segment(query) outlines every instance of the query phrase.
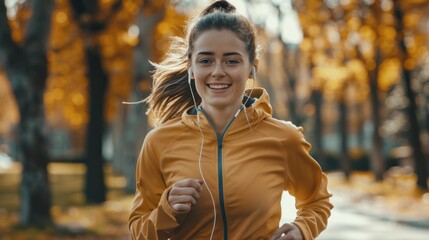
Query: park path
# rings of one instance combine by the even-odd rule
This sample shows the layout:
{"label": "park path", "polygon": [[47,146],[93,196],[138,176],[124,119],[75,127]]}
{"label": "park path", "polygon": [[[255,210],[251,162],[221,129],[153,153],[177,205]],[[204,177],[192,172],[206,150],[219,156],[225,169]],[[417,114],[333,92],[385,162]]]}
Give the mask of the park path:
{"label": "park path", "polygon": [[[411,191],[402,190],[402,197],[394,198],[390,197],[390,202],[387,202],[387,197],[393,195],[386,192],[387,185],[382,185],[380,190],[376,190],[380,185],[374,185],[365,174],[354,178],[352,184],[343,184],[340,173],[328,173],[329,188],[333,195],[332,201],[334,208],[327,229],[316,239],[321,240],[378,240],[382,239],[397,240],[429,240],[429,192],[419,198]],[[107,166],[107,183],[109,187],[108,201],[104,204],[97,206],[86,206],[83,201],[82,189],[85,170],[83,164],[76,164],[55,163],[49,165],[54,203],[53,212],[56,222],[74,230],[76,235],[83,235],[80,237],[67,239],[98,240],[128,240],[127,219],[132,199],[131,195],[123,193],[121,189],[125,186],[124,178],[115,173]],[[6,224],[17,222],[17,211],[19,207],[19,200],[18,191],[20,168],[16,163],[11,169],[0,169],[0,239],[28,239],[19,237],[27,234],[19,232],[14,232],[12,228]],[[282,223],[291,221],[295,216],[294,200],[285,192],[282,201]],[[34,240],[65,239],[57,236],[50,237],[41,231],[41,238],[36,237],[34,232],[30,232]],[[103,236],[85,235],[86,228],[94,231]],[[408,211],[398,211],[397,206]],[[380,195],[380,191],[385,193]]]}

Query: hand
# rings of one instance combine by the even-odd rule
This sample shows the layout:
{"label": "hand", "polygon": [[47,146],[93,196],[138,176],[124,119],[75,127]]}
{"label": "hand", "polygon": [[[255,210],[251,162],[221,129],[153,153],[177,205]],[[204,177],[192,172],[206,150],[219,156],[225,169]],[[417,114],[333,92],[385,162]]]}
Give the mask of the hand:
{"label": "hand", "polygon": [[168,201],[171,207],[175,210],[181,212],[185,212],[190,210],[193,204],[194,206],[200,197],[200,193],[202,189],[203,180],[195,179],[186,179],[178,181],[174,184],[168,195]]}
{"label": "hand", "polygon": [[304,239],[302,234],[300,230],[295,224],[291,223],[287,223],[285,224],[284,224],[274,232],[271,238],[271,240],[302,240]]}

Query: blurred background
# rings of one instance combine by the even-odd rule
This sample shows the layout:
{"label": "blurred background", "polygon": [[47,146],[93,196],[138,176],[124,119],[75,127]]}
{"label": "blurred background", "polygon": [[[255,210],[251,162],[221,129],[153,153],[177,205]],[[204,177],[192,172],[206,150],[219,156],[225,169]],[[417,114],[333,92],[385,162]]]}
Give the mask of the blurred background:
{"label": "blurred background", "polygon": [[[3,0],[0,4],[0,239],[128,239],[127,220],[135,187],[135,164],[145,134],[153,127],[151,119],[145,113],[147,108],[144,104],[124,105],[123,101],[132,102],[144,99],[150,92],[152,67],[148,61],[159,62],[168,48],[171,36],[183,36],[186,20],[210,0]],[[236,7],[256,25],[261,46],[257,85],[266,88],[270,95],[275,117],[287,120],[304,127],[307,140],[313,145],[311,153],[328,175],[336,206],[331,223],[320,239],[386,239],[384,233],[395,231],[388,239],[427,239],[429,231],[429,41],[429,1],[423,0],[230,0]],[[295,211],[285,208],[290,217]]]}

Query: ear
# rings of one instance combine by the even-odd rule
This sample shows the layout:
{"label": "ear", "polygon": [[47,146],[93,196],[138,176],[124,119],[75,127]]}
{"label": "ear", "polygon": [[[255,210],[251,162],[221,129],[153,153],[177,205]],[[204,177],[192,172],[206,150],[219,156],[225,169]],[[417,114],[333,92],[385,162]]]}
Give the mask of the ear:
{"label": "ear", "polygon": [[253,63],[253,64],[255,68],[255,70],[258,70],[259,60],[260,59],[255,59]]}
{"label": "ear", "polygon": [[253,63],[253,65],[251,69],[251,72],[249,74],[249,78],[253,78],[253,72],[254,70],[256,75],[256,73],[258,68],[259,62],[258,58],[257,60],[256,58]]}
{"label": "ear", "polygon": [[193,72],[191,67],[189,67],[188,70],[188,84],[191,84],[191,80],[193,79]]}
{"label": "ear", "polygon": [[194,79],[193,71],[191,65],[188,69],[188,73],[191,79]]}

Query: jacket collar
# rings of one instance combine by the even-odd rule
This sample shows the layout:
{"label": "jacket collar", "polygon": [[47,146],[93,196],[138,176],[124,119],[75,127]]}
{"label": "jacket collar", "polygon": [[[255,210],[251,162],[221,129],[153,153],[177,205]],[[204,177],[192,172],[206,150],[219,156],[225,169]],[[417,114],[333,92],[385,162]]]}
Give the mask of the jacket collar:
{"label": "jacket collar", "polygon": [[[264,119],[272,115],[272,108],[269,102],[269,96],[265,89],[261,88],[255,88],[246,92],[251,96],[243,98],[243,103],[246,103],[246,108],[241,111],[226,132],[224,136],[227,140],[231,140],[252,132],[252,129]],[[182,122],[186,125],[198,131],[200,126],[204,136],[210,139],[216,139],[216,133],[206,117],[200,110],[198,113],[197,108],[193,107],[182,114]],[[200,119],[198,123],[198,118]]]}

